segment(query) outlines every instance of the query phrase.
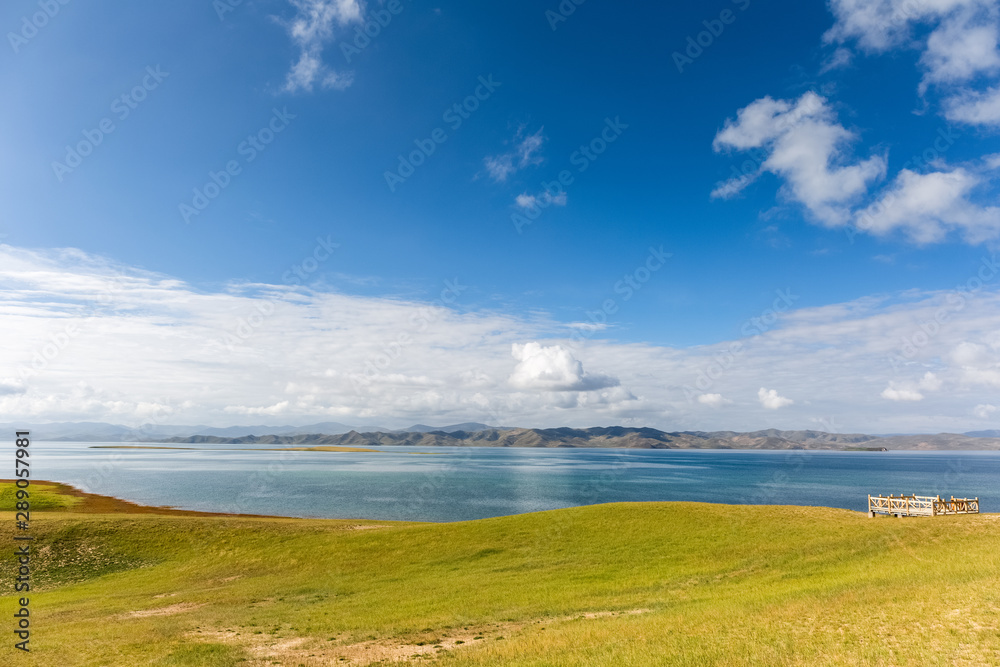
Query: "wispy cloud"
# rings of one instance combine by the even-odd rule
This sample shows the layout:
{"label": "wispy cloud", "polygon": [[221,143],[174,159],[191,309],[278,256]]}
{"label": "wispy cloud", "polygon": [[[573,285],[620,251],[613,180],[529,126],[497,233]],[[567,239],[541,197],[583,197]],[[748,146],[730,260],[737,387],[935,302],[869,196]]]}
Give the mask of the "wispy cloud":
{"label": "wispy cloud", "polygon": [[546,207],[550,205],[565,206],[568,201],[568,195],[564,192],[560,192],[554,195],[548,192],[544,192],[537,196],[527,193],[522,193],[515,198],[515,202],[516,206],[522,209],[527,210]]}
{"label": "wispy cloud", "polygon": [[843,48],[838,48],[826,58],[821,66],[819,73],[824,74],[829,72],[847,67],[853,62],[853,54],[849,49]]}
{"label": "wispy cloud", "polygon": [[489,176],[496,182],[506,182],[510,176],[527,167],[541,164],[543,160],[538,154],[544,143],[543,127],[533,134],[525,135],[523,126],[515,136],[513,142],[515,147],[511,151],[484,158],[484,166]]}
{"label": "wispy cloud", "polygon": [[325,46],[333,40],[336,29],[361,20],[362,8],[359,0],[288,0],[297,12],[293,19],[285,24],[290,37],[299,50],[299,57],[287,74],[284,88],[286,92],[310,92],[317,86],[327,89],[344,89],[352,84],[352,74],[334,70],[324,63],[322,57]]}

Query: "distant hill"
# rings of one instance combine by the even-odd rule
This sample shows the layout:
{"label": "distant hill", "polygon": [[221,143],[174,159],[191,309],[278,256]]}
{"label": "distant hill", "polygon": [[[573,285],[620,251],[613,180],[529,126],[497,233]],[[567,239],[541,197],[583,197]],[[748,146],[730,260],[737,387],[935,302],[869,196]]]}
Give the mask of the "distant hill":
{"label": "distant hill", "polygon": [[360,429],[336,422],[325,422],[304,426],[238,426],[222,428],[204,426],[148,425],[138,428],[95,422],[45,424],[0,424],[0,428],[9,431],[28,428],[37,440],[89,442],[165,442],[174,443],[366,446],[394,445],[399,446],[587,447],[596,448],[699,449],[847,450],[852,449],[921,450],[1000,450],[1000,431],[981,431],[959,434],[878,436],[862,434],[837,434],[811,430],[787,431],[772,429],[744,433],[731,431],[694,431],[666,432],[651,428],[613,427],[532,429],[490,426],[473,422],[440,427],[416,424],[404,430],[373,428]]}
{"label": "distant hill", "polygon": [[994,430],[989,430],[975,431],[964,433],[965,436],[977,438],[1000,438],[1000,430],[992,429]]}
{"label": "distant hill", "polygon": [[615,427],[538,429],[491,428],[475,431],[426,431],[363,432],[353,431],[343,434],[313,434],[253,436],[234,438],[207,436],[179,437],[161,441],[177,443],[226,444],[316,445],[361,447],[384,446],[412,446],[416,447],[461,446],[563,448],[707,449],[816,450],[882,449],[891,450],[1000,450],[1000,439],[976,438],[958,434],[949,434],[883,437],[858,434],[833,434],[816,431],[789,431],[769,430],[746,433],[728,432],[665,432],[650,428]]}
{"label": "distant hill", "polygon": [[471,432],[475,432],[493,429],[504,430],[509,430],[502,427],[492,427],[485,424],[472,422],[467,422],[450,426],[440,427],[435,427],[422,424],[417,424],[405,429],[399,429],[393,432],[428,433],[438,431],[449,433],[460,431]]}
{"label": "distant hill", "polygon": [[[293,435],[314,433],[337,434],[347,433],[357,428],[335,422],[325,422],[302,427],[290,426],[237,426],[221,428],[198,425],[193,426],[173,425],[146,425],[136,428],[105,423],[85,422],[68,422],[44,424],[0,424],[0,429],[14,430],[28,428],[37,440],[88,442],[130,442],[198,435],[207,435],[230,438],[252,435]],[[366,430],[377,431],[386,429],[372,428]]]}
{"label": "distant hill", "polygon": [[[93,442],[118,442],[159,441],[196,436],[211,436],[223,439],[237,439],[249,436],[286,436],[290,437],[314,434],[333,435],[346,434],[359,428],[336,422],[324,422],[302,426],[269,426],[265,425],[221,427],[173,425],[146,425],[136,428],[100,422],[65,422],[63,423],[37,424],[16,423],[0,424],[0,428],[9,431],[29,429],[37,440],[48,441]],[[364,428],[365,432],[431,432],[435,431],[452,432],[461,431],[472,432],[496,428],[483,424],[471,422],[442,427],[436,427],[418,424],[403,431],[398,431],[377,427]]]}

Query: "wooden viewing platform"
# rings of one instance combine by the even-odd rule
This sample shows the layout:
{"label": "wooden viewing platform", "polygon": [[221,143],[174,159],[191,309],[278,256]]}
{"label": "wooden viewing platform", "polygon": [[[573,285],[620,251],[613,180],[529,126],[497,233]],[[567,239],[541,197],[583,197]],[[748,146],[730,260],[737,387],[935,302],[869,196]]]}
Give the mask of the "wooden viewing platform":
{"label": "wooden viewing platform", "polygon": [[869,510],[869,518],[878,515],[893,515],[897,517],[910,516],[933,516],[959,514],[974,514],[979,513],[979,498],[955,498],[953,495],[949,501],[940,497],[909,495],[901,495],[899,496],[868,496]]}

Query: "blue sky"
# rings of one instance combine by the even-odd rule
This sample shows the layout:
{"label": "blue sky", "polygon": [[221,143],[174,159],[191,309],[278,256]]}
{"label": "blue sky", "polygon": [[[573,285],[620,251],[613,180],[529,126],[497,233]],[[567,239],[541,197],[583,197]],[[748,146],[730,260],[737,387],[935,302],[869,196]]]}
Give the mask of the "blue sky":
{"label": "blue sky", "polygon": [[[995,284],[973,285],[969,303],[902,364],[889,361],[933,309],[947,306],[995,251],[1000,215],[995,207],[1000,118],[997,4],[979,0],[786,2],[640,3],[627,9],[606,2],[560,3],[360,2],[350,0],[201,1],[148,4],[17,1],[0,9],[7,44],[0,63],[6,102],[0,109],[0,233],[6,254],[25,263],[2,278],[8,337],[0,407],[13,418],[191,422],[339,420],[384,425],[471,419],[530,425],[639,423],[668,428],[817,427],[905,431],[981,428],[997,415]],[[428,307],[444,311],[377,372],[360,370],[413,325],[406,313]],[[270,302],[289,305],[221,354],[211,348],[239,327],[241,307],[268,310]],[[75,317],[84,331],[40,369],[30,366],[40,346]],[[755,334],[722,379],[697,385],[696,377],[749,332]],[[325,341],[339,351],[305,379],[301,351]],[[108,305],[76,286],[128,276]],[[403,182],[385,177],[423,145],[429,153]],[[204,318],[228,308],[234,318],[208,326]],[[544,191],[562,172],[573,179],[561,191]],[[150,385],[139,369],[178,377]],[[218,389],[218,400],[191,402],[208,385]],[[839,338],[847,319],[865,336]],[[827,328],[796,337],[819,318]],[[453,105],[468,104],[458,125]],[[178,306],[205,300],[204,311]]]}

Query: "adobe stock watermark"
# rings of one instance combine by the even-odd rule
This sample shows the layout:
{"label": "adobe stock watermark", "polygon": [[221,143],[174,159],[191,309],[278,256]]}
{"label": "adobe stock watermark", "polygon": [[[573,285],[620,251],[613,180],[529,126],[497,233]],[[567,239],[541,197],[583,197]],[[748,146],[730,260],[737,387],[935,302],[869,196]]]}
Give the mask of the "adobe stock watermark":
{"label": "adobe stock watermark", "polygon": [[213,8],[216,12],[220,22],[225,21],[227,14],[234,12],[237,8],[243,4],[245,0],[213,0],[212,5]]}
{"label": "adobe stock watermark", "polygon": [[781,314],[787,312],[801,298],[786,288],[775,290],[776,296],[770,307],[764,309],[760,314],[745,321],[740,328],[741,339],[731,342],[724,351],[715,355],[707,366],[698,372],[694,385],[684,385],[683,390],[688,403],[693,403],[703,394],[709,391],[719,379],[732,369],[747,350],[746,339],[755,339],[771,330],[777,322]]}
{"label": "adobe stock watermark", "polygon": [[545,17],[553,31],[557,30],[560,24],[566,22],[570,16],[574,14],[578,7],[585,3],[587,0],[561,0],[555,10],[550,9],[545,11]]}
{"label": "adobe stock watermark", "polygon": [[[543,181],[539,184],[543,193],[541,197],[529,197],[528,201],[518,204],[521,211],[513,213],[510,218],[516,232],[522,235],[524,227],[533,224],[541,215],[543,211],[555,203],[565,203],[567,194],[566,189],[577,180],[572,170],[564,169],[559,172],[556,179],[548,182]],[[613,120],[609,117],[605,119],[604,127],[593,139],[582,145],[569,156],[569,164],[575,167],[576,174],[581,174],[587,171],[595,161],[608,150],[609,146],[620,138],[629,125],[622,122],[618,115]]]}
{"label": "adobe stock watermark", "polygon": [[[247,315],[238,319],[233,330],[222,337],[221,344],[231,352],[251,338],[268,320],[278,310],[278,302],[274,299],[268,298],[257,303]],[[301,285],[327,261],[331,258],[340,245],[332,241],[331,234],[324,237],[317,237],[316,244],[311,253],[283,273],[282,280],[284,285],[296,286]]]}
{"label": "adobe stock watermark", "polygon": [[353,39],[349,41],[342,41],[340,47],[346,63],[350,64],[355,56],[359,55],[392,23],[393,19],[404,11],[408,3],[413,0],[406,0],[406,5],[400,0],[388,0],[383,7],[372,12],[370,19],[355,27]]}
{"label": "adobe stock watermark", "polygon": [[248,135],[236,148],[237,157],[227,161],[220,171],[208,171],[208,180],[202,185],[193,189],[193,195],[189,202],[181,202],[177,208],[184,223],[189,224],[192,218],[201,214],[232,182],[233,178],[241,174],[245,166],[254,162],[297,116],[289,112],[286,107],[279,111],[277,108],[272,109],[272,115],[268,122],[255,133]]}
{"label": "adobe stock watermark", "polygon": [[620,311],[621,305],[631,300],[650,281],[654,274],[662,269],[674,254],[665,252],[661,244],[658,248],[650,245],[646,259],[631,272],[626,274],[613,284],[613,292],[620,297],[620,304],[618,298],[608,298],[603,301],[599,309],[592,311],[587,311],[586,315],[590,323],[597,326],[588,329],[578,336],[579,332],[574,333],[575,337],[583,338],[607,324],[609,316],[613,316]]}
{"label": "adobe stock watermark", "polygon": [[158,88],[169,75],[157,65],[146,67],[144,76],[138,84],[112,101],[110,105],[111,116],[101,119],[94,128],[82,130],[82,139],[73,145],[66,145],[64,161],[52,161],[52,168],[58,182],[62,183],[65,177],[81,165],[117,128],[115,121],[123,122],[147,99],[150,93]]}
{"label": "adobe stock watermark", "polygon": [[[399,185],[404,183],[435,153],[439,146],[448,140],[449,134],[443,127],[437,127],[430,132],[428,139],[414,139],[415,149],[406,154],[398,154],[398,167],[393,171],[384,171],[384,177],[390,192],[395,193]],[[502,82],[494,81],[492,74],[478,77],[478,85],[471,95],[445,109],[441,118],[453,132],[458,131],[474,112],[479,109],[482,103],[490,99],[498,88],[502,86]]]}
{"label": "adobe stock watermark", "polygon": [[567,345],[568,349],[575,352],[582,343],[603,329],[608,322],[610,316],[616,315],[624,304],[629,302],[652,278],[658,272],[666,265],[668,260],[673,257],[673,253],[665,252],[662,244],[658,247],[650,246],[646,258],[630,272],[624,275],[612,285],[612,291],[621,298],[608,298],[603,301],[598,309],[585,312],[591,326],[576,328]]}
{"label": "adobe stock watermark", "polygon": [[[686,40],[686,47],[683,52],[677,51],[672,52],[672,59],[679,73],[683,73],[686,67],[690,66],[696,60],[702,56],[706,49],[710,48],[724,32],[727,26],[732,25],[740,14],[727,7],[719,13],[718,18],[707,19],[701,22],[705,29],[693,36],[689,35]],[[742,13],[749,8],[752,0],[730,0]]]}
{"label": "adobe stock watermark", "polygon": [[39,0],[37,4],[39,11],[22,17],[20,27],[17,32],[9,31],[7,35],[8,40],[14,53],[18,54],[21,48],[26,45],[59,14],[63,6],[67,5],[72,0]]}

